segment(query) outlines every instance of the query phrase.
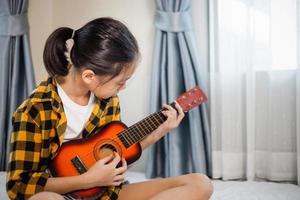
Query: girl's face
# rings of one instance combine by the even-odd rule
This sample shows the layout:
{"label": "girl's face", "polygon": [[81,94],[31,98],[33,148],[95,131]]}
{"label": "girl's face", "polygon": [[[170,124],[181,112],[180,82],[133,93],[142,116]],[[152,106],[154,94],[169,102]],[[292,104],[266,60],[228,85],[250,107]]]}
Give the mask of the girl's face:
{"label": "girl's face", "polygon": [[121,71],[121,73],[113,78],[106,76],[102,76],[94,75],[93,80],[87,85],[89,90],[94,93],[94,95],[98,97],[99,98],[106,99],[110,97],[115,96],[118,92],[126,87],[126,82],[133,74],[136,68],[135,64],[128,67]]}

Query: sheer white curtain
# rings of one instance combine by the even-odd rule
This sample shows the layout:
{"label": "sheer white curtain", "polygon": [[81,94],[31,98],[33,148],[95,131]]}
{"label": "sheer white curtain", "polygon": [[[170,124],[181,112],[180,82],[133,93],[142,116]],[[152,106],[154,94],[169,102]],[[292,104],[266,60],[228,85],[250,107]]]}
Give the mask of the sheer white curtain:
{"label": "sheer white curtain", "polygon": [[298,0],[210,0],[209,4],[210,56],[211,102],[211,119],[213,150],[213,178],[232,179],[243,179],[252,180],[260,178],[279,181],[299,181],[300,167],[300,111],[299,104],[300,98],[299,55],[298,4]]}

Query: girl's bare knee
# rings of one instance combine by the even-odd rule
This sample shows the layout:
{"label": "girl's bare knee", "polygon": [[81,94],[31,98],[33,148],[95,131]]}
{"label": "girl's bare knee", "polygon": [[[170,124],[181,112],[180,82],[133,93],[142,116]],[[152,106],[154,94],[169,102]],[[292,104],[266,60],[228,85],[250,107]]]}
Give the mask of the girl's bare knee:
{"label": "girl's bare knee", "polygon": [[206,175],[199,173],[194,173],[189,175],[191,176],[189,177],[190,181],[189,184],[198,195],[199,193],[199,198],[202,199],[209,199],[213,192],[213,185],[211,181]]}
{"label": "girl's bare knee", "polygon": [[32,197],[31,196],[29,200],[64,200],[64,197],[59,194],[52,192],[42,192],[38,193],[34,195]]}

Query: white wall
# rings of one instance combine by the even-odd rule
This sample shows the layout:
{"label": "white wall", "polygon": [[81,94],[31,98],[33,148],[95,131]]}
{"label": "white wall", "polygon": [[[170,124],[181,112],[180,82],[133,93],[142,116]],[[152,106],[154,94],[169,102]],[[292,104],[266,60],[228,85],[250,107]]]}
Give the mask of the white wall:
{"label": "white wall", "polygon": [[[77,29],[90,20],[98,17],[109,16],[121,21],[125,23],[137,38],[140,48],[142,59],[138,69],[134,76],[127,86],[127,89],[120,93],[122,119],[127,125],[131,125],[149,114],[149,90],[151,86],[150,80],[152,64],[152,53],[155,27],[154,29],[155,0],[29,0],[29,17],[32,54],[37,83],[46,78],[47,74],[43,66],[42,55],[45,42],[50,33],[56,28],[62,26],[66,26]],[[206,0],[193,0],[193,15],[197,40],[199,47],[199,52],[203,66],[207,66],[207,23]],[[132,169],[143,171],[145,167],[145,158],[146,152],[141,160]]]}
{"label": "white wall", "polygon": [[28,14],[30,29],[29,36],[30,34],[30,42],[33,62],[36,80],[37,84],[42,80],[46,79],[47,75],[45,68],[43,66],[43,50],[45,42],[52,30],[53,6],[53,1],[41,0],[30,0],[29,3]]}

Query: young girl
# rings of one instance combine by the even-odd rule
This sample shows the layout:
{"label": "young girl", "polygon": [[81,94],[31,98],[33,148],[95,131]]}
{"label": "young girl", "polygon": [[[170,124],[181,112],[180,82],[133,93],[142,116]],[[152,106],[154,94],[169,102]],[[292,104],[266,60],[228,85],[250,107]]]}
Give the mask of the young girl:
{"label": "young girl", "polygon": [[[209,179],[203,174],[192,174],[131,184],[122,184],[127,167],[126,161],[117,155],[107,157],[98,161],[82,175],[66,177],[52,177],[47,173],[47,169],[63,143],[74,138],[85,138],[90,136],[97,130],[110,122],[120,120],[120,111],[117,93],[125,87],[126,82],[135,71],[139,57],[139,52],[137,41],[124,24],[111,18],[98,18],[88,23],[76,31],[66,27],[55,30],[47,40],[44,51],[44,63],[50,76],[35,89],[29,98],[24,101],[13,115],[13,130],[11,140],[11,148],[7,181],[7,194],[12,199],[73,199],[67,194],[73,191],[101,186],[109,186],[107,191],[100,196],[92,198],[105,200],[109,199],[130,200],[157,199],[155,200],[172,199],[206,200],[212,195],[212,186]],[[178,103],[175,109],[168,105],[164,105],[164,115],[168,118],[162,125],[140,143],[143,150],[157,141],[167,133],[176,128],[185,115]],[[71,38],[74,42],[72,48],[68,50],[65,43]],[[121,160],[122,166],[117,165]]]}

